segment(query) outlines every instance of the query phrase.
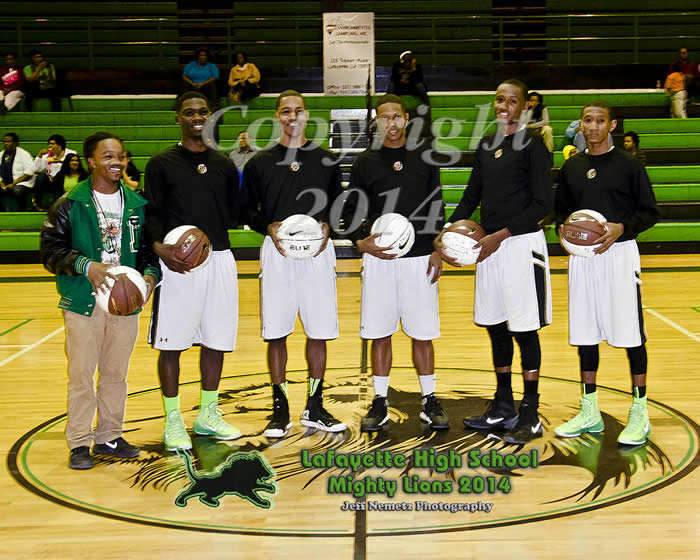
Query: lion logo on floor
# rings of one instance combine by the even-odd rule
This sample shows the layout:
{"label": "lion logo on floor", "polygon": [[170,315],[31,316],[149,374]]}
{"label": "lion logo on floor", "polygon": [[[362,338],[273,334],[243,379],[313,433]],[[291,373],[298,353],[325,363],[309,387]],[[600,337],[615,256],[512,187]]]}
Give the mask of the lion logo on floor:
{"label": "lion logo on floor", "polygon": [[248,501],[257,507],[268,509],[273,506],[273,501],[263,493],[275,495],[279,488],[274,479],[276,472],[262,454],[256,451],[251,452],[237,452],[232,454],[212,472],[198,472],[193,466],[192,456],[188,454],[181,454],[184,460],[187,475],[192,483],[180,492],[174,501],[177,506],[185,507],[190,498],[198,497],[201,503],[211,507],[219,507],[220,499],[226,495],[235,495]]}

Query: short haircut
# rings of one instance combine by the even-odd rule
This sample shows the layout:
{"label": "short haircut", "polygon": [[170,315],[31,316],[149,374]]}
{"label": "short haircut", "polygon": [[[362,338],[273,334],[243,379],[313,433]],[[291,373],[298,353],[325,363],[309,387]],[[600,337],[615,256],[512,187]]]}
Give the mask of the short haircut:
{"label": "short haircut", "polygon": [[201,47],[195,50],[195,55],[198,56],[199,56],[200,53],[203,52],[210,58],[212,58],[212,56],[211,52],[208,48],[204,47]]}
{"label": "short haircut", "polygon": [[512,85],[517,87],[521,90],[523,99],[525,100],[529,99],[528,94],[529,89],[525,83],[517,79],[507,79],[502,82],[498,85],[508,84],[506,85]]}
{"label": "short haircut", "polygon": [[18,135],[16,133],[12,132],[8,132],[2,137],[10,137],[12,138],[14,143],[18,145],[19,145],[20,141],[20,139]]}
{"label": "short haircut", "polygon": [[237,133],[236,137],[240,136],[241,134],[248,133],[248,131],[247,129],[243,129],[241,130]]}
{"label": "short haircut", "polygon": [[92,157],[99,143],[104,140],[111,139],[116,139],[123,147],[123,142],[121,138],[109,132],[99,131],[87,137],[83,144],[83,155],[86,160]]}
{"label": "short haircut", "polygon": [[37,49],[32,49],[29,53],[29,57],[31,58],[37,55],[43,55],[42,51]]}
{"label": "short haircut", "polygon": [[49,142],[53,141],[60,146],[60,147],[65,149],[67,143],[65,137],[59,134],[55,134],[50,136],[47,140],[47,142]]}
{"label": "short haircut", "polygon": [[407,111],[405,103],[401,97],[394,94],[387,93],[381,96],[377,101],[374,109],[378,112],[381,105],[389,103],[394,103],[400,105],[402,109],[402,113],[406,113]]}
{"label": "short haircut", "polygon": [[174,108],[177,114],[181,111],[185,101],[191,99],[202,99],[208,107],[208,101],[206,96],[199,92],[195,91],[189,91],[182,94],[176,99]]}
{"label": "short haircut", "polygon": [[614,119],[612,107],[606,102],[602,100],[595,100],[590,102],[583,106],[581,112],[581,116],[583,116],[583,112],[586,108],[593,107],[601,108],[606,110],[608,114],[609,119],[612,120]]}
{"label": "short haircut", "polygon": [[624,137],[630,137],[635,145],[635,146],[639,146],[640,142],[639,136],[636,132],[632,131],[629,131],[624,133]]}
{"label": "short haircut", "polygon": [[290,89],[282,92],[278,97],[276,103],[276,110],[279,110],[283,98],[288,97],[297,97],[301,98],[304,107],[306,110],[306,105],[305,100],[302,94],[295,90]]}
{"label": "short haircut", "polygon": [[17,53],[12,51],[9,51],[5,53],[5,56],[11,56],[16,59],[18,58],[18,54]]}

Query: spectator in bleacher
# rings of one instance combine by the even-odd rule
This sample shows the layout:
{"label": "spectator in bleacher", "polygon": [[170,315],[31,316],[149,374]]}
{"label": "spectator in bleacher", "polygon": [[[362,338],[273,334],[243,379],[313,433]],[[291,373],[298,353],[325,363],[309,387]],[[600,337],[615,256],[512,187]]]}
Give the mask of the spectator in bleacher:
{"label": "spectator in bleacher", "polygon": [[53,204],[57,200],[65,193],[69,192],[80,182],[86,179],[88,175],[82,164],[80,157],[77,153],[68,153],[62,163],[60,170],[52,180],[40,180],[38,185],[34,189],[32,201],[35,209],[42,211],[48,210]]}
{"label": "spectator in bleacher", "polygon": [[679,58],[668,66],[667,71],[667,75],[677,71],[679,71],[686,76],[691,77],[695,76],[696,77],[700,75],[700,70],[697,63],[694,62],[689,59],[689,53],[687,47],[682,47],[679,51]]}
{"label": "spectator in bleacher", "polygon": [[427,94],[427,86],[425,85],[422,67],[417,61],[415,55],[410,51],[405,51],[400,56],[399,60],[393,64],[391,77],[387,92],[398,95],[411,95],[419,97],[422,103],[428,106],[430,105],[429,98]]}
{"label": "spectator in bleacher", "polygon": [[549,116],[548,109],[543,103],[543,96],[539,93],[534,91],[529,93],[529,106],[527,110],[523,112],[523,121],[528,123],[527,126],[535,134],[541,138],[549,151],[553,153],[554,147],[553,131],[549,124]]}
{"label": "spectator in bleacher", "polygon": [[17,54],[10,52],[6,54],[6,65],[0,69],[0,114],[4,114],[14,108],[24,96],[23,88],[25,80],[23,70],[16,62]]}
{"label": "spectator in bleacher", "polygon": [[261,89],[259,84],[261,77],[259,70],[254,64],[248,61],[247,55],[244,52],[240,51],[235,54],[236,60],[236,64],[231,69],[228,81],[230,88],[228,95],[228,99],[232,105],[237,105],[246,100],[252,98],[259,96]]}
{"label": "spectator in bleacher", "polygon": [[643,167],[646,167],[647,162],[647,158],[645,153],[641,150],[639,148],[640,139],[637,133],[633,131],[627,131],[624,136],[624,149],[638,160]]}
{"label": "spectator in bleacher", "polygon": [[74,150],[66,148],[66,138],[59,134],[53,134],[48,139],[48,148],[41,150],[37,155],[34,161],[34,170],[36,174],[45,172],[51,178],[55,177],[60,170],[65,157],[69,154],[77,153]]}
{"label": "spectator in bleacher", "polygon": [[183,80],[185,84],[184,91],[198,91],[207,97],[209,105],[214,112],[219,106],[219,102],[217,90],[217,81],[220,75],[218,67],[209,60],[210,56],[210,51],[205,48],[200,48],[195,52],[197,59],[186,65],[183,72]]}
{"label": "spectator in bleacher", "polygon": [[126,151],[127,164],[122,174],[122,182],[131,189],[137,192],[141,192],[140,181],[141,173],[132,161],[132,155],[130,151]]}
{"label": "spectator in bleacher", "polygon": [[239,148],[230,152],[230,157],[237,169],[241,176],[246,163],[260,150],[257,146],[251,145],[249,136],[247,131],[243,130],[238,135]]}
{"label": "spectator in bleacher", "polygon": [[686,108],[687,96],[685,75],[680,70],[680,64],[673,64],[673,71],[668,74],[664,85],[667,95],[671,98],[670,111],[671,118],[688,118]]}
{"label": "spectator in bleacher", "polygon": [[17,134],[11,132],[3,135],[3,149],[0,153],[0,210],[5,211],[23,211],[27,209],[28,203],[27,196],[28,192],[34,185],[34,167],[32,157],[27,151],[19,147],[20,138]]}
{"label": "spectator in bleacher", "polygon": [[24,76],[26,80],[25,89],[25,106],[27,111],[33,111],[33,100],[36,98],[49,98],[51,102],[52,112],[61,111],[61,100],[57,86],[56,73],[55,67],[49,62],[45,60],[41,51],[37,50],[30,51],[31,63],[24,67]]}

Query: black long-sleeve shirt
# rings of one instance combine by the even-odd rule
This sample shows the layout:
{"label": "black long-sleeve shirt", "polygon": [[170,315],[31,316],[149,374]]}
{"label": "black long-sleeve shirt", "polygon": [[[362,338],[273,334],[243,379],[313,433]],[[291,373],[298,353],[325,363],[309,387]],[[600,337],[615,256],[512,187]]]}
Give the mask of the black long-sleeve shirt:
{"label": "black long-sleeve shirt", "polygon": [[328,222],[330,207],[341,193],[340,173],[336,155],[308,141],[304,146],[297,149],[290,149],[280,144],[259,152],[247,162],[243,176],[243,188],[248,194],[247,222],[253,230],[265,235],[270,223],[281,221],[294,214],[306,214],[321,222]]}
{"label": "black long-sleeve shirt", "polygon": [[215,251],[231,248],[227,230],[238,224],[245,205],[245,193],[239,189],[239,177],[235,166],[229,158],[213,150],[193,152],[178,144],[167,149],[151,158],[146,167],[144,196],[148,201],[146,220],[146,229],[149,242],[161,242],[167,232],[180,225],[194,225],[207,234]]}
{"label": "black long-sleeve shirt", "polygon": [[[404,258],[428,255],[433,251],[433,241],[444,225],[444,203],[442,197],[439,167],[426,163],[423,157],[426,147],[408,151],[405,147],[397,148],[389,148],[382,146],[379,150],[368,149],[356,158],[351,173],[350,187],[363,191],[367,196],[369,204],[367,220],[360,228],[349,235],[355,241],[368,236],[371,224],[381,215],[391,212],[402,214],[413,224],[416,234],[414,245]],[[346,217],[346,225],[350,221]]]}
{"label": "black long-sleeve shirt", "polygon": [[625,230],[617,242],[634,239],[639,233],[651,227],[659,220],[660,214],[648,175],[635,157],[618,148],[601,155],[590,155],[584,152],[580,152],[566,161],[561,169],[555,200],[555,210],[558,223],[563,223],[572,212],[583,209],[590,209],[599,212],[610,222],[623,224]]}
{"label": "black long-sleeve shirt", "polygon": [[538,222],[551,213],[553,206],[551,167],[551,156],[541,140],[524,127],[514,135],[505,136],[497,146],[497,132],[482,138],[477,149],[475,164],[466,189],[450,221],[455,221],[469,218],[481,202],[481,226],[490,234],[507,227],[512,236],[538,231]]}

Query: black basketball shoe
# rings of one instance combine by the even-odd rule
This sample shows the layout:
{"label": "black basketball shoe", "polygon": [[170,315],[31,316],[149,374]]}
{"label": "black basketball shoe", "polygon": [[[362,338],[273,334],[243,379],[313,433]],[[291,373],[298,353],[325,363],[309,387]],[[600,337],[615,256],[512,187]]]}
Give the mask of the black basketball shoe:
{"label": "black basketball shoe", "polygon": [[528,401],[523,400],[520,405],[517,423],[513,428],[506,431],[503,435],[503,440],[508,443],[519,444],[523,445],[534,439],[541,437],[543,433],[543,426],[538,414],[538,399]]}
{"label": "black basketball shoe", "polygon": [[121,458],[136,458],[140,453],[140,449],[128,443],[121,436],[111,441],[100,444],[95,443],[93,447],[93,453]]}
{"label": "black basketball shoe", "polygon": [[464,424],[466,428],[491,430],[496,429],[510,429],[514,427],[517,421],[512,393],[503,394],[497,391],[490,402],[486,412],[479,416],[469,417],[464,418]]}
{"label": "black basketball shoe", "polygon": [[386,423],[389,419],[388,410],[388,402],[386,397],[382,397],[376,396],[373,401],[368,413],[361,419],[361,431],[368,432],[372,432],[379,431],[382,425]]}
{"label": "black basketball shoe", "polygon": [[432,392],[431,394],[424,396],[422,400],[422,410],[420,414],[420,418],[427,423],[434,429],[449,429],[449,420],[439,401]]}
{"label": "black basketball shoe", "polygon": [[286,435],[293,424],[290,417],[289,406],[287,398],[279,385],[273,384],[273,412],[270,420],[263,433],[264,436],[270,438],[281,438]]}

